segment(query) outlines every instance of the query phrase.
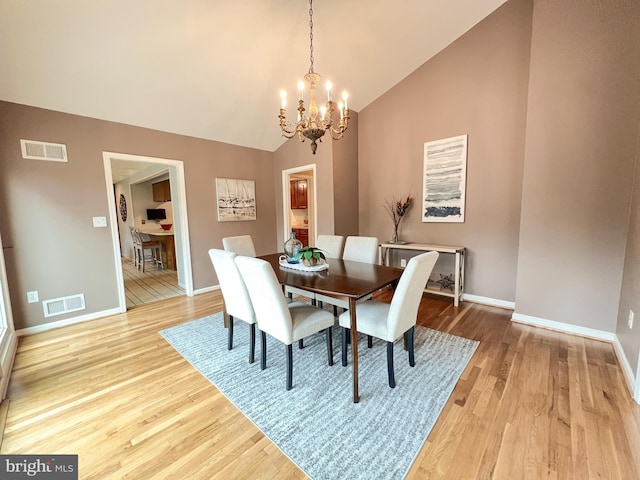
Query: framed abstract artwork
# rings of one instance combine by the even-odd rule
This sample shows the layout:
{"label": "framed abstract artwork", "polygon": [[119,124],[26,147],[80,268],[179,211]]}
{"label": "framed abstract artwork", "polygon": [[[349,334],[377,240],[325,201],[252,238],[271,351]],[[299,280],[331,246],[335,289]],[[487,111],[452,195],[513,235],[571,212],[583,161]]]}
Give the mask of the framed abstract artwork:
{"label": "framed abstract artwork", "polygon": [[423,199],[422,222],[442,222],[447,223],[464,222],[465,206],[467,145],[467,135],[453,137],[424,143]]}
{"label": "framed abstract artwork", "polygon": [[219,222],[256,220],[256,205],[255,180],[250,180],[216,178],[217,208]]}

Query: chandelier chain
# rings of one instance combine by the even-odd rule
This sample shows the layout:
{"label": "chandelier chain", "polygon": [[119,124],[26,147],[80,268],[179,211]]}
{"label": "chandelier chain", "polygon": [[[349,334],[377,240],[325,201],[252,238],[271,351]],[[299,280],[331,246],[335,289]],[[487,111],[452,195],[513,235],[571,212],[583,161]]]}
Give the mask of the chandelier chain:
{"label": "chandelier chain", "polygon": [[309,15],[310,19],[309,23],[310,29],[310,62],[309,73],[314,73],[314,69],[313,66],[314,62],[313,47],[313,13],[312,0],[309,0],[310,7],[309,10]]}
{"label": "chandelier chain", "polygon": [[[309,71],[304,77],[309,89],[310,97],[307,107],[304,101],[305,82],[299,81],[299,95],[297,101],[297,119],[295,123],[287,120],[286,111],[287,100],[285,89],[280,92],[282,102],[278,117],[282,135],[287,138],[291,138],[296,135],[302,143],[307,139],[311,141],[311,152],[315,155],[318,144],[326,134],[334,140],[340,140],[347,129],[350,117],[347,105],[347,93],[343,93],[344,102],[333,103],[331,93],[331,82],[326,82],[327,94],[327,102],[319,107],[316,98],[316,86],[320,81],[321,76],[314,72],[313,21],[313,0],[309,0],[309,42],[310,62]],[[339,113],[339,121],[334,122],[334,113]]]}

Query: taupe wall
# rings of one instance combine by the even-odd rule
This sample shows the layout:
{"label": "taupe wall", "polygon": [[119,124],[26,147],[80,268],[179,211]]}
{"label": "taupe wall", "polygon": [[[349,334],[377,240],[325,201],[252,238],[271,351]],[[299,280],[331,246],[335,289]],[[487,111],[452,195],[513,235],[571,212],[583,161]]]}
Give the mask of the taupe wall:
{"label": "taupe wall", "polygon": [[[531,1],[511,1],[502,7],[366,108],[359,114],[359,146],[360,234],[374,235],[382,240],[390,238],[393,224],[383,209],[385,199],[405,197],[411,189],[415,202],[403,221],[400,234],[401,239],[414,242],[461,245],[468,248],[465,290],[470,294],[510,302],[514,301],[520,215],[520,206],[531,30]],[[464,223],[421,223],[423,156],[424,142],[455,136],[468,133],[466,216]]]}
{"label": "taupe wall", "polygon": [[[637,372],[640,352],[640,151],[636,151],[635,175],[631,213],[626,245],[626,251],[623,271],[622,288],[617,320],[616,333],[634,374]],[[634,310],[634,329],[628,329],[628,320],[629,310]],[[640,145],[640,126],[639,124],[638,137],[638,145]],[[640,380],[636,375],[636,383]]]}
{"label": "taupe wall", "polygon": [[[184,162],[194,289],[206,288],[218,284],[206,252],[211,247],[222,247],[221,238],[228,235],[251,234],[255,240],[258,253],[272,252],[276,247],[273,153],[134,127],[4,102],[0,102],[0,174],[2,190],[0,197],[0,227],[4,245],[14,247],[5,250],[15,327],[21,329],[80,315],[87,315],[116,308],[118,303],[110,229],[92,227],[92,216],[108,216],[107,197],[102,152],[107,151],[180,160]],[[258,220],[254,222],[216,222],[215,177],[256,179]],[[44,319],[41,303],[26,304],[26,291],[39,290],[40,301],[84,292],[87,306],[85,311]],[[69,163],[58,163],[21,159],[20,138],[67,144]]]}
{"label": "taupe wall", "polygon": [[637,150],[637,134],[640,113],[640,2],[617,1],[587,2],[574,0],[561,2],[534,2],[531,64],[522,203],[522,213],[515,313],[611,332],[616,331],[634,172]]}
{"label": "taupe wall", "polygon": [[[333,206],[333,162],[330,141],[319,143],[316,154],[311,153],[310,144],[308,140],[303,143],[299,142],[296,136],[286,141],[274,154],[274,168],[273,183],[275,187],[275,202],[276,222],[274,226],[277,239],[278,251],[282,251],[282,246],[285,240],[284,233],[282,172],[289,169],[314,164],[316,165],[316,174],[315,183],[317,195],[317,201],[316,205],[318,222],[316,226],[316,232],[325,233],[333,230],[334,213]],[[289,191],[288,184],[285,192]]]}
{"label": "taupe wall", "polygon": [[341,140],[333,143],[334,199],[334,234],[343,236],[358,235],[359,231],[358,166],[358,120],[359,116],[357,112],[351,112],[349,128]]}

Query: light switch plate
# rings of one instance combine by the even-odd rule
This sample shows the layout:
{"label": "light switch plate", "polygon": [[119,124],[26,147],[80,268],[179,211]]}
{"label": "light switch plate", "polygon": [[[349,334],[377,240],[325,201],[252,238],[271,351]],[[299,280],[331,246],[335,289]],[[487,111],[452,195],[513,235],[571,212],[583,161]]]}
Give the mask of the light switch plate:
{"label": "light switch plate", "polygon": [[93,217],[93,226],[96,227],[105,227],[107,226],[107,222],[106,217],[102,216],[104,217]]}

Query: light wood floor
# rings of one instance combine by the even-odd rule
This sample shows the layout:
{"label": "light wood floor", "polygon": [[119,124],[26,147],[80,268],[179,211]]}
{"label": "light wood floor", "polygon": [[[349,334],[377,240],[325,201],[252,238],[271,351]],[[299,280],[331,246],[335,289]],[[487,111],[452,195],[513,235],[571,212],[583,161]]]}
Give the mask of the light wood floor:
{"label": "light wood floor", "polygon": [[[222,310],[219,291],[190,298],[182,296],[138,307],[124,314],[21,338],[8,394],[10,401],[1,453],[79,453],[80,479],[301,479],[305,475],[246,418],[158,335],[158,330]],[[463,375],[409,474],[410,479],[568,479],[617,478],[627,480],[640,478],[640,408],[631,400],[610,344],[511,323],[510,311],[466,302],[456,309],[443,298],[424,298],[419,315],[419,324],[481,341],[479,347]]]}
{"label": "light wood floor", "polygon": [[126,258],[122,258],[123,275],[124,279],[126,303],[127,309],[164,299],[171,298],[177,296],[184,295],[186,291],[178,285],[177,271],[169,269],[160,269],[154,266],[147,265],[144,272],[136,268],[131,260]]}

